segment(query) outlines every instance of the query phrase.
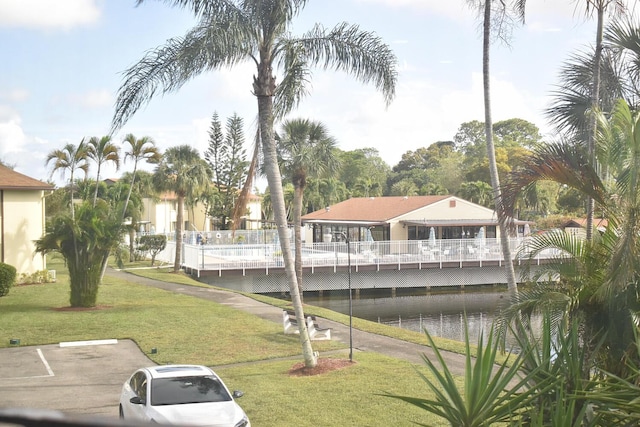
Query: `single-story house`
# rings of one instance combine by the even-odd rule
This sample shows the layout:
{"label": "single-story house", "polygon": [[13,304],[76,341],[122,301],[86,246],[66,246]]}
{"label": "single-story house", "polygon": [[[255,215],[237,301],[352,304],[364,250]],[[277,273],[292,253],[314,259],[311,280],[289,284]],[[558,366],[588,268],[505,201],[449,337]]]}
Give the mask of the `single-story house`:
{"label": "single-story house", "polygon": [[[586,237],[586,232],[587,218],[575,218],[569,220],[562,224],[560,228],[566,232],[577,236]],[[598,231],[603,232],[605,231],[608,224],[608,220],[604,218],[593,218],[593,227],[597,229]]]}
{"label": "single-story house", "polygon": [[[427,240],[432,228],[437,239],[450,239],[473,238],[484,228],[485,238],[499,238],[498,218],[493,210],[451,195],[431,195],[425,196],[363,197],[350,199],[305,215],[301,218],[302,224],[307,226],[307,242],[326,242],[334,240],[342,240],[347,236],[353,241],[363,241],[370,239],[377,241],[404,240]],[[518,235],[522,235],[526,221],[516,221]]]}
{"label": "single-story house", "polygon": [[35,253],[35,246],[34,241],[41,238],[45,232],[45,195],[54,190],[54,186],[19,173],[5,166],[0,165],[0,261],[15,266],[19,277],[22,274],[32,274],[36,272],[46,270],[46,261],[44,256]]}

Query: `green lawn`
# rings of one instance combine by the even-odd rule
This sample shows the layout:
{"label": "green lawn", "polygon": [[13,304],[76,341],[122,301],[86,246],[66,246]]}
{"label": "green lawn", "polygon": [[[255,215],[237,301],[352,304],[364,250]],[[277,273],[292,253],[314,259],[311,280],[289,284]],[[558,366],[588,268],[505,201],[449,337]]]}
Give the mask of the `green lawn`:
{"label": "green lawn", "polygon": [[[107,276],[98,295],[99,310],[67,311],[69,294],[68,276],[59,261],[51,260],[48,267],[57,270],[57,283],[14,287],[7,296],[0,298],[0,347],[8,347],[10,338],[20,338],[22,345],[48,344],[63,341],[117,338],[134,340],[155,363],[192,363],[213,366],[231,388],[243,390],[246,395],[239,400],[255,426],[295,425],[300,426],[392,426],[413,425],[417,422],[433,425],[447,425],[432,416],[409,405],[380,395],[386,393],[425,396],[426,389],[417,372],[426,373],[426,368],[373,353],[354,353],[356,364],[338,371],[310,377],[290,377],[288,371],[295,363],[301,361],[299,340],[296,336],[285,336],[280,325],[216,303],[119,280]],[[345,347],[338,342],[313,342],[314,351],[324,351]],[[157,354],[149,354],[152,347],[158,348]],[[348,357],[346,353],[335,357]],[[186,277],[178,280],[192,280]],[[295,359],[281,359],[291,356]]]}

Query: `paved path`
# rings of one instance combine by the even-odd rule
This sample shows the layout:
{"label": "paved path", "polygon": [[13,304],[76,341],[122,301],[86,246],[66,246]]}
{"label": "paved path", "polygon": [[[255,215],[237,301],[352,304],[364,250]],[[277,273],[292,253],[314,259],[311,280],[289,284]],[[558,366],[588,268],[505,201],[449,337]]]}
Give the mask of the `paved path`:
{"label": "paved path", "polygon": [[[120,271],[109,269],[106,274],[126,280],[174,292],[214,301],[277,323],[282,323],[282,309],[253,299],[234,292],[211,288],[170,283],[147,278]],[[420,345],[384,336],[353,329],[352,334],[354,351],[367,351],[376,352],[415,363],[424,363],[422,359],[423,354],[430,358],[434,357],[432,349],[425,345]],[[332,328],[332,338],[349,346],[349,326],[326,319],[322,319],[319,323],[324,327]],[[464,371],[464,355],[441,351],[449,369],[454,373],[462,375]]]}

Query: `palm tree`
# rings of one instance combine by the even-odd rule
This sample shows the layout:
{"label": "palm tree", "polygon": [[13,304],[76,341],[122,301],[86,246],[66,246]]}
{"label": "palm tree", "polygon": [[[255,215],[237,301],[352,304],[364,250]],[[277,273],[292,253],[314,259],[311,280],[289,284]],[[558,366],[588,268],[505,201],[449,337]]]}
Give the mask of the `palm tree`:
{"label": "palm tree", "polygon": [[157,199],[156,191],[152,181],[153,176],[150,172],[137,170],[136,175],[135,183],[133,191],[129,191],[132,180],[132,172],[127,172],[123,174],[118,182],[108,188],[104,199],[111,203],[113,209],[117,209],[120,213],[125,202],[125,198],[129,195],[125,216],[131,220],[126,227],[129,233],[129,261],[133,263],[135,252],[135,234],[138,224],[144,213],[144,198],[150,198]]}
{"label": "palm tree", "polygon": [[[586,0],[586,13],[589,14],[595,12],[597,16],[597,23],[595,53],[593,63],[593,82],[590,95],[590,118],[589,122],[587,148],[591,163],[595,165],[596,157],[595,151],[596,125],[596,112],[599,108],[600,103],[601,63],[603,45],[604,23],[604,14],[607,9],[612,8],[614,14],[619,15],[623,13],[626,8],[623,0]],[[594,213],[595,201],[589,197],[587,207],[587,220],[586,225],[587,239],[591,239],[592,235]]]}
{"label": "palm tree", "polygon": [[102,271],[102,262],[120,238],[121,221],[105,201],[100,200],[94,208],[87,200],[78,207],[77,217],[72,218],[68,215],[60,215],[54,218],[43,237],[36,241],[36,252],[43,254],[57,252],[62,255],[69,270],[70,286],[70,306],[75,307],[95,307]]}
{"label": "palm tree", "polygon": [[[612,16],[622,16],[626,9],[624,0],[585,0],[585,16],[596,15],[596,40],[593,52],[574,55],[567,62],[560,73],[562,80],[556,93],[554,102],[546,111],[547,116],[552,124],[554,124],[559,132],[568,131],[577,143],[584,144],[592,162],[595,162],[596,111],[609,111],[616,99],[622,98],[630,87],[625,85],[620,76],[624,71],[613,52],[605,49],[603,41],[605,12],[610,11]],[[594,210],[595,202],[591,199],[587,199],[587,221],[586,230],[588,240],[592,235]]]}
{"label": "palm tree", "polygon": [[[500,183],[496,158],[496,153],[493,138],[493,127],[491,105],[490,74],[490,47],[492,35],[492,27],[495,29],[498,37],[505,39],[504,32],[508,30],[505,23],[509,17],[507,10],[508,2],[487,0],[480,2],[476,0],[467,0],[474,5],[481,4],[483,13],[483,82],[485,123],[484,124],[490,175],[493,192],[493,199],[497,214],[500,232],[502,252],[504,256],[509,292],[513,295],[517,295],[517,285],[509,241],[510,229],[509,218],[504,213]],[[526,0],[516,0],[515,4],[516,10],[523,22]],[[497,5],[498,19],[492,15],[493,5]]]}
{"label": "palm tree", "polygon": [[206,163],[200,156],[197,150],[187,145],[169,148],[165,153],[162,160],[154,172],[154,183],[159,191],[172,191],[176,193],[177,199],[176,238],[176,248],[174,264],[174,272],[178,272],[181,267],[182,248],[183,238],[184,208],[185,200],[189,201],[199,196],[204,186],[209,184],[211,172]]}
{"label": "palm tree", "polygon": [[53,151],[48,154],[46,162],[47,166],[53,160],[52,176],[57,171],[61,172],[63,178],[67,169],[70,174],[69,183],[70,181],[71,215],[72,221],[75,217],[74,202],[73,204],[74,194],[73,190],[74,184],[74,176],[77,170],[83,170],[86,176],[89,166],[87,162],[87,147],[84,137],[77,146],[71,143],[66,144],[62,150],[58,149]]}
{"label": "palm tree", "polygon": [[96,179],[96,186],[93,198],[93,205],[96,205],[101,168],[104,163],[111,162],[116,166],[116,170],[119,170],[120,162],[119,147],[112,143],[110,136],[103,136],[102,138],[94,137],[90,138],[87,149],[87,156],[95,162],[97,166]]}
{"label": "palm tree", "polygon": [[293,208],[293,218],[295,242],[295,269],[301,300],[303,296],[302,277],[302,254],[301,221],[304,194],[308,178],[320,178],[334,174],[340,168],[340,163],[336,153],[336,141],[329,135],[325,126],[319,122],[314,122],[307,119],[293,119],[285,122],[282,126],[281,134],[276,136],[277,147],[280,170],[286,171],[285,176],[293,185],[294,189]]}
{"label": "palm tree", "polygon": [[[387,104],[394,96],[397,76],[395,55],[376,35],[360,30],[358,26],[341,23],[330,31],[318,25],[299,38],[294,38],[290,32],[292,21],[306,5],[306,0],[170,0],[173,5],[191,9],[199,19],[198,24],[183,37],[168,40],[165,45],[150,52],[140,61],[125,72],[125,80],[119,92],[112,128],[118,130],[144,104],[149,102],[157,92],[165,93],[177,90],[190,80],[205,71],[230,67],[242,61],[251,61],[256,67],[252,88],[258,102],[259,134],[267,178],[271,193],[275,221],[277,225],[284,258],[285,269],[296,316],[303,318],[303,313],[289,241],[286,237],[287,223],[281,176],[278,166],[274,132],[274,119],[283,117],[296,106],[307,92],[311,66],[319,66],[348,72],[364,83],[372,83],[383,92]],[[306,366],[315,366],[316,362],[304,322],[299,322],[301,343]],[[277,85],[275,72],[278,68],[283,72]]]}
{"label": "palm tree", "polygon": [[122,217],[124,220],[127,210],[129,201],[135,182],[138,163],[142,160],[154,164],[158,163],[162,157],[152,138],[146,136],[141,138],[137,138],[132,134],[127,134],[123,142],[129,144],[129,150],[125,152],[124,160],[131,158],[135,164],[131,176],[131,181],[128,194],[124,203]]}
{"label": "palm tree", "polygon": [[521,312],[530,312],[544,301],[559,305],[559,311],[579,312],[584,319],[585,344],[592,344],[594,339],[602,337],[601,367],[616,374],[623,374],[627,361],[640,359],[633,346],[636,317],[640,307],[636,296],[640,289],[640,223],[640,112],[632,112],[626,101],[619,101],[611,112],[611,117],[602,113],[597,114],[596,136],[598,161],[607,171],[607,178],[603,180],[583,147],[568,143],[555,143],[536,150],[520,169],[512,174],[504,188],[506,212],[512,209],[520,192],[539,181],[549,180],[574,189],[594,200],[598,208],[610,222],[604,233],[583,241],[562,232],[550,233],[533,237],[526,247],[531,256],[550,248],[561,250],[561,257],[540,273],[550,277],[560,277],[560,283],[554,287],[555,294],[566,296],[549,298],[550,292],[539,292],[520,301],[516,307]]}

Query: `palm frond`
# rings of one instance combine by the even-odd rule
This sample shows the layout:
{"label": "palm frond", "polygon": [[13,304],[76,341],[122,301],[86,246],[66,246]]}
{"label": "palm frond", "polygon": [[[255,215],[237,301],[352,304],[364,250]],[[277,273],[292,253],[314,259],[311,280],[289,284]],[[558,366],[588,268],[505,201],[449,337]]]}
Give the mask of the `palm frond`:
{"label": "palm frond", "polygon": [[275,120],[281,120],[295,108],[299,105],[300,101],[308,94],[308,89],[311,73],[303,54],[299,51],[301,48],[298,44],[294,43],[288,38],[283,38],[275,45],[275,51],[280,53],[278,57],[280,60],[279,65],[283,70],[283,78],[276,88],[274,107],[274,116]]}
{"label": "palm frond", "polygon": [[142,106],[147,104],[157,92],[165,94],[177,91],[186,83],[206,70],[218,69],[224,67],[230,67],[252,56],[254,29],[242,15],[234,14],[226,15],[204,16],[197,26],[188,32],[185,36],[169,39],[164,46],[148,51],[142,59],[124,72],[124,79],[119,89],[114,116],[112,120],[111,134],[121,128],[138,110]]}
{"label": "palm frond", "polygon": [[503,202],[505,213],[508,217],[513,217],[518,199],[522,190],[533,183],[541,181],[552,181],[577,190],[583,194],[593,198],[600,207],[606,207],[609,196],[599,176],[598,172],[590,163],[584,151],[575,145],[564,143],[552,143],[540,147],[521,163],[521,167],[514,171],[506,180],[502,190]]}
{"label": "palm frond", "polygon": [[392,50],[374,33],[363,31],[356,25],[341,23],[328,32],[323,26],[318,24],[311,30],[297,40],[301,48],[298,52],[304,55],[309,64],[318,65],[325,69],[333,69],[347,72],[363,83],[372,83],[377,89],[382,91],[385,100],[388,105],[395,96],[395,85],[397,80],[396,57]]}

